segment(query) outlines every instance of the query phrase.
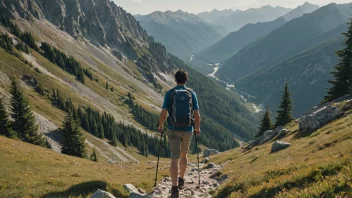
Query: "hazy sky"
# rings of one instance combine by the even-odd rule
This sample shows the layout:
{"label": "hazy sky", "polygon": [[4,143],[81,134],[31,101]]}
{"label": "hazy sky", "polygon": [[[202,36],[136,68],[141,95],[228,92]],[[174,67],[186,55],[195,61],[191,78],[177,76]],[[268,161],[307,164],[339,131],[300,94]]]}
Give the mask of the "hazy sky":
{"label": "hazy sky", "polygon": [[[233,9],[239,9],[244,10],[250,8],[257,8],[265,5],[278,6],[293,8],[304,3],[304,2],[308,0],[112,0],[129,12],[133,14],[147,14],[153,12],[157,10],[162,11],[170,10],[175,11],[179,9],[189,12],[193,13],[197,13],[205,11],[210,11],[214,9],[218,9],[220,10],[232,8]],[[309,0],[308,2],[322,6],[328,4],[332,2],[339,3],[347,3],[352,2],[352,0]]]}

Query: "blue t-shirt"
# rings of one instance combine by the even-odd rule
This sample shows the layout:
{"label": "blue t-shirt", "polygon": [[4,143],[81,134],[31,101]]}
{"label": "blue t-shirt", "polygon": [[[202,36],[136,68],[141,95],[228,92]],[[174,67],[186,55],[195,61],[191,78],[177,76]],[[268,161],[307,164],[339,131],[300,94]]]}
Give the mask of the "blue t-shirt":
{"label": "blue t-shirt", "polygon": [[[176,86],[175,88],[168,91],[165,95],[164,102],[162,108],[168,110],[170,107],[169,101],[170,101],[171,94],[172,90],[176,89],[177,90],[185,90],[188,88],[184,86]],[[172,126],[168,126],[168,129],[171,130],[175,130],[189,132],[193,132],[193,126],[185,127],[175,127],[171,125]],[[197,97],[195,92],[192,92],[192,98],[193,110],[198,110],[199,108]]]}

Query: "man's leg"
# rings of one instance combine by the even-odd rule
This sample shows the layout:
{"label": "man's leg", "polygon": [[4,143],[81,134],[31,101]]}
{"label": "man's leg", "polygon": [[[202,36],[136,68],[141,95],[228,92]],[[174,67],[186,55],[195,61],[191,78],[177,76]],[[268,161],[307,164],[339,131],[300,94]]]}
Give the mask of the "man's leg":
{"label": "man's leg", "polygon": [[178,172],[179,166],[178,168],[179,157],[180,159],[181,143],[181,137],[174,131],[173,131],[169,133],[169,142],[171,150],[171,157],[170,174],[171,178],[173,187],[177,187]]}
{"label": "man's leg", "polygon": [[172,181],[172,186],[177,186],[178,172],[178,159],[171,159],[170,173]]}
{"label": "man's leg", "polygon": [[188,162],[187,152],[181,152],[180,167],[180,178],[182,178],[183,179],[187,168]]}
{"label": "man's leg", "polygon": [[192,137],[193,133],[189,132],[183,132],[182,137],[181,151],[180,168],[180,178],[182,183],[181,187],[183,187],[184,181],[184,177],[188,164],[188,156],[187,156],[189,149],[190,142]]}

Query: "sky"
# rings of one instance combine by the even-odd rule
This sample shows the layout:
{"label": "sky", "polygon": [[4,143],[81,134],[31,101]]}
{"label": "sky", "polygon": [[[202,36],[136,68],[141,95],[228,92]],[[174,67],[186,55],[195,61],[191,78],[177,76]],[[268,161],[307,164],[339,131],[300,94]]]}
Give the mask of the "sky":
{"label": "sky", "polygon": [[[173,11],[180,10],[196,14],[205,11],[210,11],[214,9],[222,10],[231,8],[235,10],[236,9],[245,10],[251,8],[258,8],[266,5],[287,7],[288,8],[294,8],[302,4],[307,0],[112,0],[117,4],[122,7],[129,12],[133,14],[147,14],[151,13],[155,11],[165,11],[169,10]],[[322,6],[333,2],[336,3],[348,3],[352,2],[352,0],[308,0],[309,3],[316,4]]]}

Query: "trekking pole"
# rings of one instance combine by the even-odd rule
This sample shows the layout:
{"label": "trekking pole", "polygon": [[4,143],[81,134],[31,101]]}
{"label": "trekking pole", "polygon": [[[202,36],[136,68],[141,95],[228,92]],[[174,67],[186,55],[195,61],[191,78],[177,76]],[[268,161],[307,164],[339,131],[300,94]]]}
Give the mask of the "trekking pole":
{"label": "trekking pole", "polygon": [[162,141],[163,135],[164,130],[161,131],[159,146],[158,156],[157,163],[156,174],[155,178],[155,182],[154,187],[156,187],[157,181],[158,172],[159,162],[161,149],[162,145]]}
{"label": "trekking pole", "polygon": [[197,133],[195,132],[197,131],[194,131],[195,135],[196,145],[197,154],[198,168],[198,176],[199,180],[198,183],[200,187],[200,172],[199,163],[200,165],[199,160],[199,152],[198,145],[199,137]]}

